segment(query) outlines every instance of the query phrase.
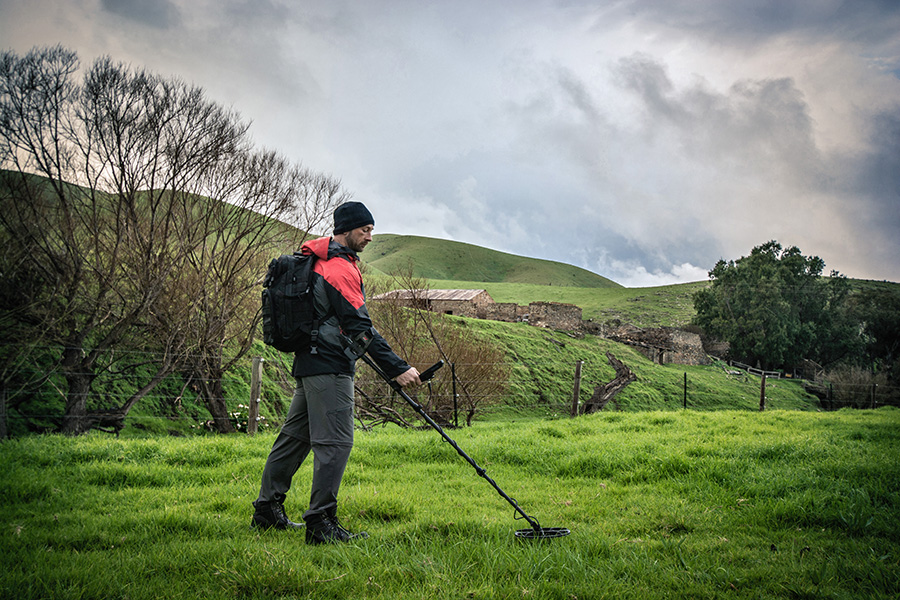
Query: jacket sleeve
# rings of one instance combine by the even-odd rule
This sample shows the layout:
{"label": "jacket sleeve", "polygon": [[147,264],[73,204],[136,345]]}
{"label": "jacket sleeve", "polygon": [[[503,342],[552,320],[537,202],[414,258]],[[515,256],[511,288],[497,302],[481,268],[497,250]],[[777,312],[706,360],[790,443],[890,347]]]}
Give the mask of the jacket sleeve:
{"label": "jacket sleeve", "polygon": [[375,333],[367,352],[379,366],[383,370],[391,377],[396,377],[410,368],[407,362],[394,353],[387,342],[374,328],[365,304],[361,276],[355,265],[338,257],[329,261],[329,265],[335,268],[328,269],[325,275],[325,288],[330,304],[336,315],[343,333],[351,337],[371,331]]}

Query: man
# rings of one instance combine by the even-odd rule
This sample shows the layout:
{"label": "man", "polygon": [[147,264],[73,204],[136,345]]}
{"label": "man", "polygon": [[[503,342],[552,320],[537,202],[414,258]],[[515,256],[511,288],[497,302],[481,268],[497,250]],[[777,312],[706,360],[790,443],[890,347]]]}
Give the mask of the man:
{"label": "man", "polygon": [[288,520],[283,505],[293,477],[311,450],[314,456],[313,477],[309,508],[304,514],[307,543],[343,542],[366,533],[353,534],[340,525],[337,516],[337,494],[353,443],[354,378],[356,355],[346,350],[349,345],[359,350],[359,340],[367,341],[366,351],[381,368],[403,386],[421,384],[418,371],[395,354],[383,337],[374,330],[365,303],[364,291],[357,255],[371,242],[374,220],[368,209],[360,202],[347,202],[335,208],[333,238],[324,237],[304,243],[301,252],[315,254],[313,294],[316,312],[321,320],[316,348],[303,348],[295,353],[292,372],[297,384],[287,418],[270,452],[263,472],[259,497],[254,503],[255,510],[251,526],[260,528],[297,529],[305,526]]}

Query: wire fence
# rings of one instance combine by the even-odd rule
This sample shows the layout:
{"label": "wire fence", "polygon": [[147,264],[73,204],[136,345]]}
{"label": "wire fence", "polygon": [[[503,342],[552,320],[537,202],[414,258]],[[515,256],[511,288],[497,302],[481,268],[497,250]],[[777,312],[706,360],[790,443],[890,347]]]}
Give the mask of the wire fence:
{"label": "wire fence", "polygon": [[[571,360],[550,360],[525,363],[519,359],[490,364],[512,374],[515,369],[525,369],[507,381],[459,380],[461,385],[477,389],[481,383],[503,391],[489,394],[468,393],[466,407],[459,405],[459,394],[450,392],[449,369],[439,376],[445,378],[439,393],[429,384],[412,392],[426,407],[440,412],[448,422],[459,422],[459,410],[471,410],[484,416],[512,410],[538,410],[562,416],[576,413],[596,382],[575,380],[581,371]],[[9,421],[52,422],[62,418],[62,408],[72,396],[65,388],[62,372],[49,371],[36,364],[22,365],[0,390],[0,435]],[[141,402],[153,404],[159,414],[127,414],[131,423],[173,422],[188,423],[194,428],[209,428],[210,415],[206,413],[197,386],[181,372],[176,371],[166,376],[151,392],[142,396]],[[837,382],[821,379],[797,382],[818,399],[818,409],[829,410],[848,408],[875,408],[886,405],[900,406],[900,386],[871,382]],[[290,400],[294,384],[289,358],[266,361],[266,385],[261,401],[269,407],[258,419],[261,428],[277,426]],[[147,351],[118,352],[118,358],[103,369],[101,375],[109,380],[132,380],[132,386],[114,385],[87,394],[100,406],[119,406],[133,396],[137,374],[123,365],[135,359],[151,362],[162,359],[161,355]],[[246,393],[251,377],[249,366],[240,368],[220,379],[209,379],[231,392],[221,399],[229,408],[229,416],[239,430],[247,428],[252,398]],[[387,404],[395,403],[398,397],[388,386],[364,369],[360,373],[356,384],[366,386],[364,395],[368,401]],[[761,378],[760,409],[766,406],[766,380],[782,380],[782,372],[760,370],[733,360],[725,371],[727,376],[756,377]],[[669,381],[667,393],[669,405],[704,410],[710,408],[695,400],[695,382],[685,371],[679,396]],[[41,395],[43,402],[20,402],[25,390],[15,388],[16,381],[44,381],[41,389],[28,391],[32,396]],[[548,395],[535,395],[534,380],[553,373],[555,389]],[[584,369],[592,368],[592,379],[610,369],[604,360],[583,360]],[[480,367],[485,363],[458,363],[453,373],[465,373],[468,367]],[[42,349],[48,352],[60,349],[47,347]],[[573,396],[580,387],[579,398]],[[448,415],[450,405],[454,411]]]}

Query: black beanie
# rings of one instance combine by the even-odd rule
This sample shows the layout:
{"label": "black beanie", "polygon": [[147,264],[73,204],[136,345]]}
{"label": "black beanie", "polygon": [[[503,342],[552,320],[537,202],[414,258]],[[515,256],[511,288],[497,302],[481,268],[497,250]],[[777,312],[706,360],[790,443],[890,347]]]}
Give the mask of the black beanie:
{"label": "black beanie", "polygon": [[362,203],[350,201],[340,205],[334,210],[334,228],[333,235],[341,234],[366,225],[374,225],[374,218],[368,209]]}

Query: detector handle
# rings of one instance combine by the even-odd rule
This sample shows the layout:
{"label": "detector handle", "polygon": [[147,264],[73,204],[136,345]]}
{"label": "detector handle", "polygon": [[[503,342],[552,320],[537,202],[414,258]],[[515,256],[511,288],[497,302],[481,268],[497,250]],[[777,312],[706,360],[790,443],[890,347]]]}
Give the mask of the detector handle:
{"label": "detector handle", "polygon": [[427,369],[423,372],[419,374],[419,378],[421,382],[425,382],[431,379],[435,374],[444,364],[444,360],[439,360],[439,361]]}

